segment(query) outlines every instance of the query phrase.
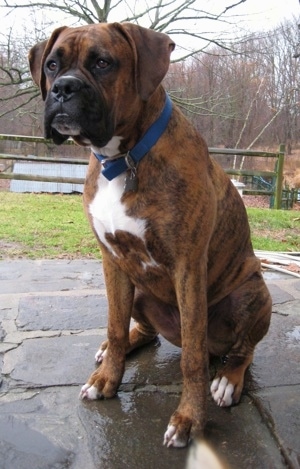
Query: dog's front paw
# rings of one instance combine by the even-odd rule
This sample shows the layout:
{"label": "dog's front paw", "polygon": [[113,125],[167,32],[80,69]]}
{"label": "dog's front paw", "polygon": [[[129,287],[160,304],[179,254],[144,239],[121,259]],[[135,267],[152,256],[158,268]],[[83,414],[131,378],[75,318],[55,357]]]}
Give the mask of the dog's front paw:
{"label": "dog's front paw", "polygon": [[82,399],[94,400],[99,399],[102,397],[103,397],[96,387],[87,383],[83,386],[82,387],[79,396]]}
{"label": "dog's front paw", "polygon": [[233,396],[235,387],[224,375],[222,378],[218,377],[214,379],[211,385],[211,394],[214,400],[218,406],[223,407],[231,406],[233,403]]}
{"label": "dog's front paw", "polygon": [[193,409],[190,409],[190,413],[181,413],[179,410],[175,411],[170,420],[167,430],[164,435],[164,440],[163,444],[168,447],[176,447],[178,448],[187,446],[189,442],[191,430],[196,430],[195,426],[195,422],[193,423],[193,419],[188,416],[193,414]]}
{"label": "dog's front paw", "polygon": [[121,382],[123,376],[125,365],[125,356],[121,358],[116,356],[112,357],[108,354],[106,354],[105,359],[101,365],[92,373],[88,381],[81,389],[79,397],[83,399],[93,400],[97,399],[114,397],[116,395],[118,387]]}
{"label": "dog's front paw", "polygon": [[168,447],[183,447],[187,446],[189,440],[189,436],[187,435],[182,435],[180,434],[180,430],[177,430],[176,426],[171,424],[169,424],[167,428],[167,430],[164,435],[164,440],[163,444],[167,446]]}

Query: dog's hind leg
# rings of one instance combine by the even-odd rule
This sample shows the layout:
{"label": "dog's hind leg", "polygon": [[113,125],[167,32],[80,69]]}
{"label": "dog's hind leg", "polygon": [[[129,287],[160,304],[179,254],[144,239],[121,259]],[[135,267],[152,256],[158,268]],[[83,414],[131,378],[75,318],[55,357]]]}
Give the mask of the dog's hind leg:
{"label": "dog's hind leg", "polygon": [[219,350],[220,354],[226,355],[224,359],[225,363],[221,370],[218,372],[211,385],[211,393],[214,400],[219,406],[228,406],[238,403],[242,392],[244,381],[244,375],[247,369],[252,362],[254,350],[257,343],[261,340],[268,330],[270,319],[272,302],[268,291],[260,275],[255,273],[248,281],[217,305],[217,315],[212,314],[212,318],[209,322],[209,336],[212,336],[213,329],[218,334],[216,327],[222,320],[222,306],[228,308],[224,313],[224,322],[227,328],[231,328],[229,336],[233,342],[228,350],[229,342],[225,343],[223,341],[224,348],[221,347],[222,337],[217,338],[215,342],[213,337],[209,338],[208,342],[211,343],[212,351]]}
{"label": "dog's hind leg", "polygon": [[141,335],[146,343],[154,339],[157,334],[159,333],[170,342],[176,346],[181,347],[181,333],[180,316],[178,308],[176,306],[167,304],[149,295],[139,292],[135,299],[132,316],[136,323],[135,327],[131,330],[130,334],[133,340],[130,345],[133,346],[136,342],[138,347],[139,341],[142,340]]}
{"label": "dog's hind leg", "polygon": [[[132,314],[132,317],[135,321],[134,327],[130,330],[129,337],[129,346],[126,352],[127,354],[135,349],[147,344],[156,338],[159,332],[168,340],[175,345],[181,346],[180,321],[178,308],[167,305],[153,297],[139,292],[135,298]],[[95,357],[96,361],[101,363],[105,355],[105,351],[107,347],[108,341],[104,341],[101,345]]]}

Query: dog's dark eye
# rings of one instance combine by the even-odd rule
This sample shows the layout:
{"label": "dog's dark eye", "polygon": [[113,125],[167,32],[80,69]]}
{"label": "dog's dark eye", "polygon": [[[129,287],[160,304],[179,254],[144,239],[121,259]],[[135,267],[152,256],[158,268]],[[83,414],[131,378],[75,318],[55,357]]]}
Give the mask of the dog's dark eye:
{"label": "dog's dark eye", "polygon": [[50,60],[47,64],[47,66],[48,70],[52,71],[52,72],[56,70],[57,68],[57,64],[54,60]]}
{"label": "dog's dark eye", "polygon": [[96,64],[96,68],[100,69],[104,69],[108,67],[109,66],[109,62],[104,59],[101,58],[97,60]]}

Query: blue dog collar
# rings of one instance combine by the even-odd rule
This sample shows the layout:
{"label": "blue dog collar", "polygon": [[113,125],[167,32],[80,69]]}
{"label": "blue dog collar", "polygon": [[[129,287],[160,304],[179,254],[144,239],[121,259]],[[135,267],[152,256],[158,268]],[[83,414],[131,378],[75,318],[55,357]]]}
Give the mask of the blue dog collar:
{"label": "blue dog collar", "polygon": [[104,163],[104,167],[101,173],[110,181],[127,170],[137,166],[138,163],[149,151],[153,147],[165,130],[169,121],[172,111],[172,101],[166,92],[166,98],[164,107],[158,119],[153,123],[139,142],[126,154],[112,160],[100,154],[93,152],[95,157],[102,163]]}

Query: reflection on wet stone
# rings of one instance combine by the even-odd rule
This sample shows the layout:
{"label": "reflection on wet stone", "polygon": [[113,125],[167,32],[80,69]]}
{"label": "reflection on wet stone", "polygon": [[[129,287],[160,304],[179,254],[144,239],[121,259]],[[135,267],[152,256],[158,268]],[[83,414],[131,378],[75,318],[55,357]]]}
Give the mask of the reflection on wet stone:
{"label": "reflection on wet stone", "polygon": [[29,425],[11,415],[0,416],[0,460],[3,468],[34,469],[48,468],[63,469],[70,466],[75,455],[60,447],[55,445],[45,436],[29,427]]}

